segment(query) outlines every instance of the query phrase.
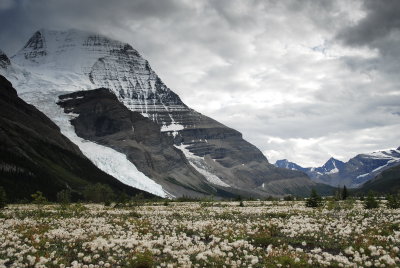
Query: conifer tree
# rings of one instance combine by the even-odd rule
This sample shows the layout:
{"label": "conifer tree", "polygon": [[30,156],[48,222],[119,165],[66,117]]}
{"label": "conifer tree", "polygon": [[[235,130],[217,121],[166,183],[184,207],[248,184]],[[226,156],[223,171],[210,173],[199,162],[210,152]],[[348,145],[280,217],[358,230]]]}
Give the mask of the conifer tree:
{"label": "conifer tree", "polygon": [[378,208],[379,206],[379,205],[372,192],[373,191],[370,191],[364,201],[364,207],[365,209],[369,209]]}
{"label": "conifer tree", "polygon": [[348,194],[347,187],[344,185],[342,190],[341,197],[342,200],[346,200],[348,198]]}
{"label": "conifer tree", "polygon": [[315,189],[312,189],[311,192],[310,197],[307,199],[306,204],[307,207],[318,207],[322,205],[322,198],[320,197]]}
{"label": "conifer tree", "polygon": [[3,187],[0,186],[0,209],[4,208],[6,206],[7,202],[7,198],[6,193]]}

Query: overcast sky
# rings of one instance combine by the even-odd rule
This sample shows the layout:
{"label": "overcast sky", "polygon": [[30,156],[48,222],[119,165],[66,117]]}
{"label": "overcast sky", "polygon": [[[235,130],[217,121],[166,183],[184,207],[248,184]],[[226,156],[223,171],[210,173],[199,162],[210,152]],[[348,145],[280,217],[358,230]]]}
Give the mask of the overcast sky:
{"label": "overcast sky", "polygon": [[185,103],[198,111],[242,132],[245,139],[259,147],[272,163],[279,159],[286,158],[305,166],[321,165],[331,156],[346,161],[355,154],[400,146],[400,1],[344,1],[228,0],[134,0],[115,1],[105,0],[24,0],[0,0],[0,49],[11,55],[21,48],[33,33],[39,28],[62,29],[74,28],[96,32],[130,43],[145,57],[167,86],[180,95]]}

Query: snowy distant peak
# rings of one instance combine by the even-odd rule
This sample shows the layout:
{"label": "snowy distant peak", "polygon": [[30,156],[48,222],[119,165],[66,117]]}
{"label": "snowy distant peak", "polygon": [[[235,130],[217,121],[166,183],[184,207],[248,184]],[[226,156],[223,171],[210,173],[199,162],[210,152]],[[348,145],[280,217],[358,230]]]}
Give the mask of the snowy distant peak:
{"label": "snowy distant peak", "polygon": [[293,170],[305,171],[307,169],[305,168],[304,168],[295,163],[291,162],[286,159],[281,159],[283,160],[277,160],[274,165],[277,167]]}
{"label": "snowy distant peak", "polygon": [[120,42],[98,34],[72,29],[65,31],[58,31],[42,29],[33,34],[24,47],[17,54],[12,57],[17,63],[24,66],[31,65],[43,64],[50,68],[58,67],[60,69],[78,72],[82,71],[82,68],[89,68],[93,65],[95,61],[102,57],[109,55],[111,51],[118,50],[123,50],[141,59],[141,55],[128,44]]}
{"label": "snowy distant peak", "polygon": [[277,160],[275,163],[276,167],[277,166],[288,168],[286,167],[292,162],[290,162],[286,159],[280,159],[282,160]]}
{"label": "snowy distant peak", "polygon": [[316,169],[318,171],[322,173],[327,173],[325,172],[334,173],[339,172],[343,167],[345,163],[332,157],[321,167]]}
{"label": "snowy distant peak", "polygon": [[315,181],[315,182],[328,184],[332,186],[345,185],[350,188],[355,188],[370,180],[383,171],[393,166],[400,164],[400,148],[395,149],[383,150],[370,153],[359,154],[345,163],[332,157],[321,167],[303,168],[294,163],[284,160],[278,160],[275,164],[275,166],[290,169],[295,169],[307,173],[311,179]]}
{"label": "snowy distant peak", "polygon": [[0,51],[0,68],[6,68],[11,64],[10,61],[10,60],[6,54],[1,50]]}
{"label": "snowy distant peak", "polygon": [[34,34],[28,41],[22,50],[23,52],[24,58],[33,62],[39,62],[41,58],[47,54],[45,41],[40,31],[38,31],[34,33]]}
{"label": "snowy distant peak", "polygon": [[367,154],[360,154],[359,157],[362,158],[367,158],[387,160],[396,160],[400,161],[400,148],[398,148],[394,150],[386,150],[374,152]]}

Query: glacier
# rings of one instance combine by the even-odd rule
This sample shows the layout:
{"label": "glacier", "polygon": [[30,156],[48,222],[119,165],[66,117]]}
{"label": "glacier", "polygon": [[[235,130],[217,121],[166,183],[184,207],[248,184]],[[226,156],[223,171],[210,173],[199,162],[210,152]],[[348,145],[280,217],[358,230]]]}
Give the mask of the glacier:
{"label": "glacier", "polygon": [[55,70],[44,70],[40,73],[32,71],[26,68],[13,64],[12,68],[4,69],[0,69],[0,73],[8,78],[18,90],[19,96],[28,103],[33,105],[50,118],[60,129],[61,133],[68,138],[79,147],[83,154],[97,166],[101,170],[114,177],[123,183],[141,190],[143,190],[161,197],[166,197],[170,198],[174,196],[167,192],[158,184],[138,170],[135,165],[128,160],[125,155],[112,149],[81,138],[76,135],[74,128],[69,121],[76,115],[72,114],[65,114],[62,108],[57,105],[58,96],[67,93],[90,87],[90,83],[85,77],[78,74]]}

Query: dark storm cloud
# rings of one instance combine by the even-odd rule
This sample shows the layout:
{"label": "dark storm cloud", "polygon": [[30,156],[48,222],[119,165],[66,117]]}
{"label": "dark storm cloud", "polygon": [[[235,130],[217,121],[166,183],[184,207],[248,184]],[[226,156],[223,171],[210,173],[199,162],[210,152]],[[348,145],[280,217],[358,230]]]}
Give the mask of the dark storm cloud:
{"label": "dark storm cloud", "polygon": [[202,1],[182,0],[122,0],[118,1],[102,0],[0,0],[0,49],[11,55],[21,48],[33,33],[40,28],[61,29],[75,28],[99,33],[131,44],[150,62],[152,67],[169,87],[180,95],[188,105],[242,132],[245,138],[260,148],[270,159],[289,158],[304,165],[322,164],[332,155],[344,160],[358,153],[385,148],[398,147],[400,138],[400,109],[399,78],[400,60],[399,1],[297,0],[206,0]]}
{"label": "dark storm cloud", "polygon": [[57,1],[37,0],[33,1],[25,0],[11,0],[9,4],[0,7],[0,45],[7,53],[16,53],[17,45],[21,46],[33,32],[41,28],[63,29],[74,28],[89,30],[96,32],[102,32],[120,27],[126,27],[125,22],[130,19],[138,21],[148,19],[153,19],[162,20],[183,11],[186,7],[181,2],[170,0],[141,0],[131,1],[127,0],[121,1],[93,0],[80,1],[80,0]]}
{"label": "dark storm cloud", "polygon": [[377,1],[373,0],[364,0],[363,6],[366,12],[366,16],[355,24],[356,25],[341,30],[338,34],[338,38],[344,40],[348,45],[363,46],[382,48],[382,40],[390,37],[390,35],[398,35],[400,30],[400,1],[394,0]]}

